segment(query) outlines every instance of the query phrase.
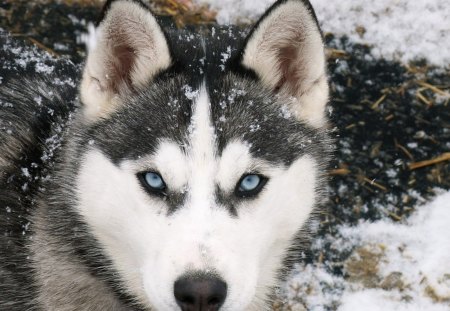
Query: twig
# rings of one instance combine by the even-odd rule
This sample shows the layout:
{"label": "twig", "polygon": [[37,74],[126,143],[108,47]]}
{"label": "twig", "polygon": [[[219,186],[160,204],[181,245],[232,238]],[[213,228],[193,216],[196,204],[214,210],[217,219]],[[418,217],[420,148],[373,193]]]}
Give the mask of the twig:
{"label": "twig", "polygon": [[447,92],[442,90],[435,86],[428,83],[422,81],[418,81],[417,83],[427,89],[429,89],[434,92],[444,96],[446,97],[450,97],[450,93]]}
{"label": "twig", "polygon": [[402,219],[401,217],[396,214],[392,212],[389,212],[388,215],[392,218],[397,221],[401,221]]}
{"label": "twig", "polygon": [[371,105],[371,109],[376,109],[379,105],[380,104],[384,101],[387,95],[388,94],[385,94],[381,96],[376,102]]}
{"label": "twig", "polygon": [[387,192],[388,191],[386,187],[376,182],[374,181],[376,180],[372,180],[366,177],[363,177],[363,180],[371,185],[372,185],[382,190],[383,191]]}
{"label": "twig", "polygon": [[408,166],[409,170],[413,170],[424,167],[436,164],[442,162],[450,160],[450,152],[447,152],[433,159],[427,160],[422,161],[408,164]]}
{"label": "twig", "polygon": [[421,91],[417,91],[416,94],[417,97],[428,106],[432,106],[433,103],[428,99],[421,93],[419,92]]}
{"label": "twig", "polygon": [[391,114],[385,117],[385,121],[389,121],[393,119],[395,117],[394,114]]}
{"label": "twig", "polygon": [[398,143],[397,139],[394,139],[395,146],[401,150],[403,151],[408,158],[412,161],[414,160],[414,158],[410,152],[403,146]]}
{"label": "twig", "polygon": [[55,57],[59,57],[60,55],[50,48],[41,43],[35,39],[31,37],[28,37],[29,40],[39,48],[44,50],[48,52],[50,54]]}
{"label": "twig", "polygon": [[339,168],[337,169],[331,170],[329,173],[329,175],[333,176],[340,175],[346,175],[350,174],[351,171],[349,169],[343,168]]}
{"label": "twig", "polygon": [[327,48],[328,57],[333,59],[337,59],[341,58],[345,59],[349,58],[349,56],[347,52],[343,50],[340,50],[331,48]]}

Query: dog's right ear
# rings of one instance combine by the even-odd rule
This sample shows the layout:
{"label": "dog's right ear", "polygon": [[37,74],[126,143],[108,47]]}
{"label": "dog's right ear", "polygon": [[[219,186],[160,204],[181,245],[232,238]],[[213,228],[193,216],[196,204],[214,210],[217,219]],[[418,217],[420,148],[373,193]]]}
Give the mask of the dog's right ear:
{"label": "dog's right ear", "polygon": [[293,98],[291,109],[298,118],[314,127],[320,127],[326,125],[326,117],[325,108],[328,101],[328,87],[324,47],[321,33],[313,9],[308,0],[278,0],[260,19],[249,35],[242,53],[241,64],[246,68],[254,71],[262,82],[267,87],[277,93]]}
{"label": "dog's right ear", "polygon": [[120,94],[138,89],[150,81],[160,72],[169,67],[172,61],[167,41],[162,29],[148,8],[138,0],[116,0],[107,2],[102,19],[95,30],[94,38],[90,38],[88,55],[83,75],[80,91],[86,117],[92,121],[113,111],[121,104],[120,99]]}

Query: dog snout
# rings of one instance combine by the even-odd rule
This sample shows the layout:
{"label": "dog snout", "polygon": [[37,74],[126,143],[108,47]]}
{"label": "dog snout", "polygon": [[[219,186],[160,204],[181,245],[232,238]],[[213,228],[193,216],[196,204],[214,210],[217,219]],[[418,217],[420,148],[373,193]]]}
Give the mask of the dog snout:
{"label": "dog snout", "polygon": [[182,277],[177,280],[174,285],[174,293],[177,304],[179,305],[182,311],[218,311],[225,301],[227,293],[227,284],[219,278],[215,276],[202,275],[200,276],[192,275]]}

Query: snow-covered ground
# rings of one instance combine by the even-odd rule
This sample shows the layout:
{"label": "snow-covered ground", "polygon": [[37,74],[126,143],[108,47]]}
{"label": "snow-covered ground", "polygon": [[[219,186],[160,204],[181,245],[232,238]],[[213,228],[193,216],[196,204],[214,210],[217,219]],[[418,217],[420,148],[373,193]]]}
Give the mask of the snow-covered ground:
{"label": "snow-covered ground", "polygon": [[[443,192],[431,202],[417,208],[417,212],[403,223],[394,223],[390,220],[383,220],[372,223],[362,222],[357,227],[342,226],[339,230],[339,237],[328,237],[334,239],[332,248],[341,251],[346,248],[354,248],[353,254],[344,262],[346,279],[329,274],[323,265],[317,264],[297,267],[285,288],[286,302],[285,310],[322,310],[326,307],[338,307],[338,311],[369,310],[441,311],[450,310],[450,192]],[[318,240],[316,247],[320,247],[322,241]]]}
{"label": "snow-covered ground", "polygon": [[[348,35],[354,42],[368,44],[373,47],[372,52],[376,57],[383,57],[389,59],[396,59],[406,62],[417,59],[425,58],[432,64],[440,66],[448,66],[450,62],[450,4],[448,0],[378,0],[374,1],[360,0],[344,0],[340,1],[320,0],[311,0],[317,14],[318,19],[324,32],[331,32],[337,35]],[[195,0],[196,3],[209,4],[211,8],[218,11],[217,19],[219,23],[244,22],[254,20],[268,8],[275,0],[260,0],[256,1],[240,0]]]}

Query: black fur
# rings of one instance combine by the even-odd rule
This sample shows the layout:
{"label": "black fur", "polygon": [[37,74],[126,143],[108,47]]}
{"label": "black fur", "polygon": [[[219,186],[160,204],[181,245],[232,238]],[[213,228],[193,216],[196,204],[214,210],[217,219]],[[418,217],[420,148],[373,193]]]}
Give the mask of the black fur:
{"label": "black fur", "polygon": [[[34,287],[32,267],[29,260],[30,255],[25,247],[32,235],[33,227],[30,223],[30,214],[36,207],[38,194],[44,192],[48,181],[53,175],[53,161],[65,130],[65,126],[76,107],[76,103],[78,68],[67,60],[57,62],[39,52],[35,48],[27,47],[11,39],[6,33],[0,31],[0,57],[2,64],[0,91],[0,159],[7,162],[3,167],[0,162],[0,310],[34,310],[36,306],[31,303],[37,293]],[[41,64],[53,68],[53,73],[48,76],[40,74],[35,59],[39,58]],[[24,64],[15,61],[24,53],[29,60]]]}

